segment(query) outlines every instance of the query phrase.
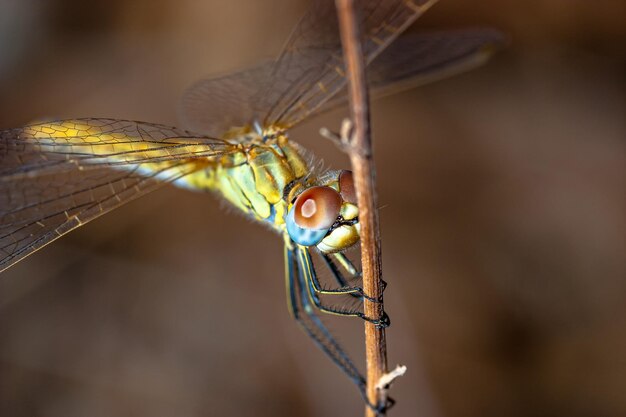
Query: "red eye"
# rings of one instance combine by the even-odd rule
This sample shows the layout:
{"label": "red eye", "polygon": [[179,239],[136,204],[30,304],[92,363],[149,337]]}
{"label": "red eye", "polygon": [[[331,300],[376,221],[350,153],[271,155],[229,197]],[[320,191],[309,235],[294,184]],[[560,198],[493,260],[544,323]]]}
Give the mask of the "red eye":
{"label": "red eye", "polygon": [[357,205],[356,191],[354,185],[352,171],[345,170],[340,173],[339,179],[339,185],[341,196],[343,200],[349,203]]}
{"label": "red eye", "polygon": [[341,197],[334,189],[324,186],[316,186],[306,190],[297,197],[294,208],[294,218],[297,225],[303,228],[318,230],[330,228],[337,218],[341,207]]}

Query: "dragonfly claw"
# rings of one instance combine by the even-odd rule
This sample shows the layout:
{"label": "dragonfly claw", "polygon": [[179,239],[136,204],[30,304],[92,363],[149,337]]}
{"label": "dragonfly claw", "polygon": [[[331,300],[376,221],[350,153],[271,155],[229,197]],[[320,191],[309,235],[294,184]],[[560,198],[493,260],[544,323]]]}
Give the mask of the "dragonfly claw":
{"label": "dragonfly claw", "polygon": [[375,319],[368,317],[364,314],[362,314],[362,313],[358,315],[360,317],[364,320],[375,325],[376,327],[381,328],[385,328],[389,327],[391,323],[389,317],[386,312],[383,311],[382,315],[380,319]]}
{"label": "dragonfly claw", "polygon": [[386,312],[383,311],[383,312],[382,316],[380,320],[377,320],[377,323],[373,323],[378,327],[381,328],[385,328],[389,327],[391,323],[390,320],[390,319]]}
{"label": "dragonfly claw", "polygon": [[384,416],[388,410],[392,408],[395,404],[395,400],[389,397],[387,397],[385,402],[383,403],[382,401],[377,404],[372,404],[366,397],[366,402],[367,406],[375,412],[377,416]]}

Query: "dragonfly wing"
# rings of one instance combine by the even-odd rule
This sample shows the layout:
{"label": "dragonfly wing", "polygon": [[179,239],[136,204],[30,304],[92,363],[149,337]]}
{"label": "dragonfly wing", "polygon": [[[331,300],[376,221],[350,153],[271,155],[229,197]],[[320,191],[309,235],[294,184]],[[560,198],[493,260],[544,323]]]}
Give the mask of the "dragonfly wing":
{"label": "dragonfly wing", "polygon": [[[505,36],[497,30],[485,28],[410,34],[399,37],[368,66],[367,74],[372,97],[377,98],[413,88],[470,70],[482,64],[499,48],[507,42]],[[274,62],[266,62],[260,66],[228,76],[200,81],[188,91],[183,100],[183,112],[186,124],[189,128],[217,136],[221,135],[234,126],[248,126],[255,120],[261,120],[264,106],[271,108],[273,104],[268,102],[261,104],[257,98],[259,87],[270,83]],[[344,82],[342,88],[335,94],[326,96],[326,101],[320,103],[316,110],[309,112],[306,116],[322,112],[347,104],[346,86]],[[208,100],[210,96],[216,100]],[[299,106],[297,101],[294,106]]]}
{"label": "dragonfly wing", "polygon": [[159,125],[107,119],[86,119],[39,123],[16,129],[0,131],[0,272],[26,256],[66,233],[135,198],[205,167],[210,160],[233,150],[234,146],[222,141],[206,138],[193,137],[184,131]]}
{"label": "dragonfly wing", "polygon": [[139,163],[173,161],[183,159],[199,159],[222,154],[234,146],[222,140],[194,135],[184,130],[161,125],[130,121],[109,119],[77,119],[36,123],[20,128],[0,131],[0,178],[4,179],[40,175],[50,172],[77,169],[85,170],[103,167],[113,167]]}
{"label": "dragonfly wing", "polygon": [[258,98],[259,90],[269,83],[271,71],[273,67],[273,61],[268,61],[258,66],[219,77],[201,80],[191,86],[183,96],[180,108],[180,118],[183,125],[191,130],[217,137],[222,137],[230,129],[238,127],[245,129],[251,127],[253,121],[258,120],[263,114],[262,104]]}
{"label": "dragonfly wing", "polygon": [[[316,2],[295,29],[278,59],[272,73],[272,83],[267,90],[262,92],[262,97],[268,101],[268,112],[263,120],[264,124],[291,127],[317,111],[330,99],[344,88],[346,82],[335,1],[321,0]],[[370,63],[393,41],[437,0],[368,0],[358,2],[360,26],[362,30],[362,49],[366,63]]]}
{"label": "dragonfly wing", "polygon": [[[410,34],[400,37],[376,58],[367,68],[368,83],[370,88],[370,95],[374,98],[378,98],[407,90],[470,70],[484,63],[496,51],[506,43],[506,37],[500,32],[493,29],[484,28],[439,32]],[[348,101],[346,88],[326,103],[320,110],[323,111],[343,105]]]}
{"label": "dragonfly wing", "polygon": [[[314,113],[345,86],[346,81],[335,4],[333,0],[317,0],[303,17],[293,31],[282,52],[276,60],[251,70],[212,80],[201,81],[187,92],[183,100],[182,115],[185,125],[193,129],[219,136],[233,126],[249,125],[256,120],[264,126],[289,128]],[[361,26],[364,34],[362,47],[368,64],[400,34],[437,0],[365,0],[359,2]],[[231,124],[221,122],[228,119]]]}
{"label": "dragonfly wing", "polygon": [[412,34],[399,38],[368,67],[368,79],[372,89],[380,95],[386,88],[390,87],[391,93],[401,89],[411,88],[468,70],[482,64],[498,49],[507,41],[500,31],[488,28],[457,30],[441,32],[421,33]]}

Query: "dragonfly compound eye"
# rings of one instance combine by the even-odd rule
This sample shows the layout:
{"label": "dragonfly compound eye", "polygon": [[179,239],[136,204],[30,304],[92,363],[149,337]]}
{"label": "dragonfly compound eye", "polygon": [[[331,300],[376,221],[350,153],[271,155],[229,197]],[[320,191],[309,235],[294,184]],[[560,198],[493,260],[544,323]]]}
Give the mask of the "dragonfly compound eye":
{"label": "dragonfly compound eye", "polygon": [[353,176],[352,171],[347,170],[343,170],[339,176],[339,183],[340,193],[343,200],[348,203],[355,205],[357,204],[356,190],[354,186]]}
{"label": "dragonfly compound eye", "polygon": [[320,242],[326,235],[328,231],[338,218],[341,207],[342,201],[341,197],[338,192],[329,187],[323,186],[316,186],[308,189],[298,196],[294,204],[289,211],[286,221],[287,229],[290,236],[296,243],[307,246],[311,246]]}
{"label": "dragonfly compound eye", "polygon": [[315,230],[324,229],[328,229],[336,220],[340,211],[342,202],[339,193],[330,187],[322,186],[316,186],[308,189],[298,196],[294,205],[294,218],[297,225],[301,227]]}

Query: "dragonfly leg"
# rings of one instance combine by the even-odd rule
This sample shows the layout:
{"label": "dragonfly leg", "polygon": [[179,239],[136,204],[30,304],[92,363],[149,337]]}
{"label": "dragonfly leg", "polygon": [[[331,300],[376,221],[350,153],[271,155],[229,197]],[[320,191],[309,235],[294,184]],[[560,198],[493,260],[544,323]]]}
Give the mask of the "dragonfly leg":
{"label": "dragonfly leg", "polygon": [[[336,282],[342,287],[336,288],[323,288],[316,274],[312,274],[313,286],[316,292],[321,294],[350,295],[361,300],[366,299],[371,302],[378,303],[382,302],[382,296],[378,298],[368,297],[360,286],[350,286],[348,282],[330,256],[326,254],[321,254],[322,259],[324,259],[326,265],[332,274]],[[342,254],[332,254],[336,257],[342,256],[339,260],[344,269],[353,275],[352,278],[360,278],[361,272],[356,270],[352,263]],[[312,269],[312,264],[307,251],[307,259],[303,260],[307,265],[307,269]],[[383,290],[386,284],[383,280]]]}
{"label": "dragonfly leg", "polygon": [[308,292],[309,300],[321,311],[325,313],[344,316],[358,317],[375,325],[381,327],[388,327],[390,324],[390,319],[386,313],[379,319],[374,319],[367,316],[361,311],[357,309],[347,309],[335,307],[330,307],[323,304],[318,294],[352,294],[355,292],[325,290],[321,289],[319,281],[317,277],[311,261],[310,255],[307,249],[302,247],[298,247],[297,252],[297,260],[300,272],[303,276],[303,280]]}
{"label": "dragonfly leg", "polygon": [[[331,272],[336,281],[341,287],[336,289],[321,289],[319,281],[315,276],[314,287],[317,292],[325,294],[348,294],[361,299],[366,299],[371,302],[378,303],[382,302],[382,296],[377,298],[367,296],[361,287],[355,286],[350,286],[337,265],[329,255],[325,254],[320,254],[324,260],[326,265]],[[352,275],[352,278],[360,278],[361,274],[344,254],[340,253],[336,253],[331,256],[337,259],[343,268]],[[386,287],[387,283],[382,281],[383,291]]]}
{"label": "dragonfly leg", "polygon": [[288,304],[291,314],[309,336],[318,346],[356,385],[366,404],[379,415],[383,415],[395,402],[389,397],[386,404],[373,404],[368,400],[365,379],[349,357],[335,339],[321,320],[315,313],[311,300],[310,288],[307,284],[305,275],[299,267],[296,254],[291,247],[285,245],[285,270]]}
{"label": "dragonfly leg", "polygon": [[285,251],[286,282],[289,308],[293,316],[305,331],[331,360],[354,382],[363,394],[365,391],[365,379],[342,348],[334,338],[330,332],[315,313],[311,304],[304,278],[298,267],[295,254],[292,249],[286,246]]}
{"label": "dragonfly leg", "polygon": [[[332,257],[336,259],[344,270],[352,275],[352,278],[362,278],[362,272],[358,270],[346,255],[342,252],[336,252],[332,254]],[[386,281],[382,280],[383,292],[387,285]],[[334,263],[330,258],[329,260],[334,264]],[[328,255],[324,254],[325,255],[328,257]]]}

